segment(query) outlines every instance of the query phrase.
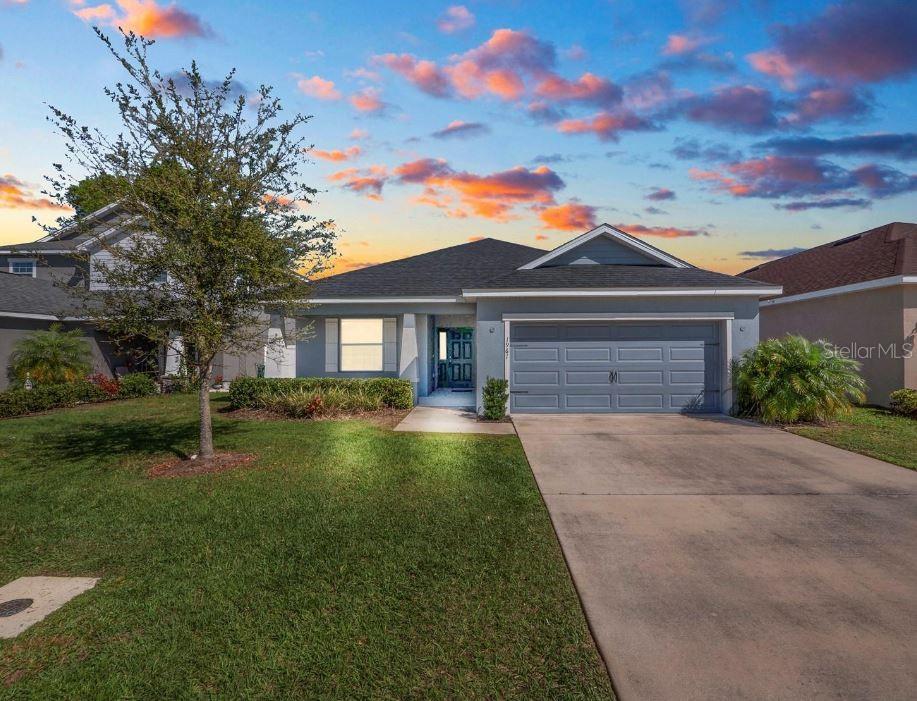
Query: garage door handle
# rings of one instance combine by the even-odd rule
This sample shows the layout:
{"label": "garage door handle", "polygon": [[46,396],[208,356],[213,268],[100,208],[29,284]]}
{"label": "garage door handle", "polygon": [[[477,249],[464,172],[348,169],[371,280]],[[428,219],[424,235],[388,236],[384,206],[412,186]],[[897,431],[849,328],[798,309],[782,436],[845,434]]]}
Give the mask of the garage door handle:
{"label": "garage door handle", "polygon": [[617,382],[618,378],[618,372],[616,371],[613,371],[609,372],[609,383],[612,384]]}

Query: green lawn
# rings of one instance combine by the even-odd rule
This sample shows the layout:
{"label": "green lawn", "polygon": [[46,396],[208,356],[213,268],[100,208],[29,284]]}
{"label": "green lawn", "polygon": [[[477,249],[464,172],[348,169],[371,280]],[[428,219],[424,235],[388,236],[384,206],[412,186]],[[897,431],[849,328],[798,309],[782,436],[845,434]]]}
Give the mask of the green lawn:
{"label": "green lawn", "polygon": [[826,426],[808,426],[788,427],[793,432],[806,437],[912,469],[917,469],[917,420],[895,414],[884,409],[874,408],[856,408],[851,416]]}
{"label": "green lawn", "polygon": [[15,639],[0,641],[0,698],[173,698],[206,697],[398,698],[608,698],[612,692],[587,628],[547,516],[517,438],[394,433],[360,421],[282,422],[215,417],[216,448],[259,453],[255,468],[183,479],[147,479],[145,468],[177,451],[192,450],[196,431],[193,397],[160,397],[67,410],[0,423],[0,584],[28,574],[100,576],[99,585]]}

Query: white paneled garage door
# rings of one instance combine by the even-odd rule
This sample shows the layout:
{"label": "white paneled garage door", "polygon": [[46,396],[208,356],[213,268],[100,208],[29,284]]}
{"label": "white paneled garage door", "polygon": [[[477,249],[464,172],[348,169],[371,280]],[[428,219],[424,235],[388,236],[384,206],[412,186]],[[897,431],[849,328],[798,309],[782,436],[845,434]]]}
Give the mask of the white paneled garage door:
{"label": "white paneled garage door", "polygon": [[511,411],[518,413],[587,412],[655,412],[718,411],[720,395],[720,357],[717,325],[713,323],[589,322],[550,323],[546,322],[513,322],[511,326],[510,363]]}

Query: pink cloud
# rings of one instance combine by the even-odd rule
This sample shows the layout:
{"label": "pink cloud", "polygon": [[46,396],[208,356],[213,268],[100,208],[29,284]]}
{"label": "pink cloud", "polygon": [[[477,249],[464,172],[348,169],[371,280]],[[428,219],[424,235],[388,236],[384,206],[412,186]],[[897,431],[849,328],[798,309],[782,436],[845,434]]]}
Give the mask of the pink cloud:
{"label": "pink cloud", "polygon": [[328,179],[333,182],[340,182],[342,187],[373,200],[381,200],[382,189],[388,178],[388,172],[386,167],[382,165],[373,165],[366,168],[348,168],[329,175]]}
{"label": "pink cloud", "polygon": [[575,101],[593,104],[599,107],[609,107],[620,102],[622,95],[621,88],[608,80],[587,72],[574,82],[551,73],[536,85],[535,94],[541,98],[558,102],[566,102]]}
{"label": "pink cloud", "polygon": [[350,133],[348,138],[352,140],[363,140],[369,138],[369,133],[366,129],[354,128]]}
{"label": "pink cloud", "polygon": [[448,95],[451,89],[448,78],[434,62],[426,60],[420,60],[410,54],[394,54],[390,53],[373,57],[374,62],[385,66],[401,75],[423,92],[438,97],[444,97]]}
{"label": "pink cloud", "polygon": [[746,58],[752,67],[760,73],[778,79],[786,89],[795,89],[798,72],[782,53],[772,50],[765,50],[747,55]]}
{"label": "pink cloud", "polygon": [[[425,158],[405,163],[395,169],[393,175],[403,184],[423,184],[424,194],[415,201],[421,204],[449,210],[449,216],[462,217],[472,215],[504,222],[514,216],[513,208],[519,205],[537,205],[546,206],[554,204],[554,193],[565,186],[563,180],[550,168],[541,166],[531,170],[521,166],[487,175],[480,175],[464,171],[455,171],[445,160]],[[452,207],[456,198],[462,206]]]}
{"label": "pink cloud", "polygon": [[361,112],[368,113],[377,113],[384,109],[385,104],[379,96],[379,91],[373,88],[366,88],[351,95],[349,99],[353,107]]}
{"label": "pink cloud", "polygon": [[756,132],[768,130],[776,126],[778,122],[775,112],[777,106],[771,93],[760,87],[749,85],[740,85],[716,89],[710,93],[689,97],[681,101],[675,109],[692,121],[710,124],[733,131],[742,132]]}
{"label": "pink cloud", "polygon": [[623,110],[612,112],[605,111],[585,119],[566,119],[559,122],[556,129],[560,132],[567,134],[593,134],[603,141],[619,141],[620,133],[626,131],[649,131],[655,129],[654,125],[644,118],[628,110]]}
{"label": "pink cloud", "polygon": [[917,67],[917,3],[888,0],[851,0],[846,2],[830,5],[818,16],[795,25],[779,25],[773,31],[776,42],[776,51],[792,70],[803,71],[819,77],[851,82],[874,82],[912,73]]}
{"label": "pink cloud", "polygon": [[654,187],[650,193],[645,196],[645,199],[656,201],[664,201],[676,199],[676,193],[668,188]]}
{"label": "pink cloud", "polygon": [[475,15],[463,5],[455,5],[448,7],[436,23],[438,27],[443,33],[451,34],[471,28],[475,23]]}
{"label": "pink cloud", "polygon": [[656,226],[647,226],[640,224],[616,224],[615,227],[630,234],[638,236],[651,236],[665,238],[675,238],[705,236],[709,234],[703,229],[695,229],[674,227]]}
{"label": "pink cloud", "polygon": [[206,37],[212,35],[212,31],[201,20],[198,16],[182,9],[173,3],[165,7],[159,5],[153,0],[117,0],[118,11],[109,3],[91,6],[78,7],[72,11],[84,21],[102,23],[120,27],[127,31],[132,31],[148,38]]}
{"label": "pink cloud", "polygon": [[591,206],[575,202],[569,202],[564,204],[542,209],[537,213],[545,228],[549,229],[569,231],[585,231],[596,227],[596,208]]}
{"label": "pink cloud", "polygon": [[15,209],[29,209],[36,210],[40,209],[63,210],[70,209],[55,202],[46,197],[42,197],[34,194],[25,182],[10,174],[0,175],[0,208]]}
{"label": "pink cloud", "polygon": [[335,162],[341,162],[355,159],[360,155],[362,150],[359,146],[353,146],[342,150],[338,149],[332,150],[311,149],[308,154],[320,159]]}
{"label": "pink cloud", "polygon": [[341,98],[341,93],[337,90],[333,81],[324,79],[317,75],[308,78],[304,77],[299,77],[297,81],[297,87],[299,91],[308,96],[323,100],[337,100]]}
{"label": "pink cloud", "polygon": [[806,125],[819,121],[830,119],[842,119],[847,120],[866,114],[869,110],[869,104],[853,91],[846,88],[823,87],[810,90],[795,103],[793,110],[785,119],[786,123],[796,125]]}
{"label": "pink cloud", "polygon": [[662,54],[666,56],[681,56],[695,52],[700,48],[710,43],[710,39],[699,35],[679,34],[670,34],[665,45],[662,50]]}

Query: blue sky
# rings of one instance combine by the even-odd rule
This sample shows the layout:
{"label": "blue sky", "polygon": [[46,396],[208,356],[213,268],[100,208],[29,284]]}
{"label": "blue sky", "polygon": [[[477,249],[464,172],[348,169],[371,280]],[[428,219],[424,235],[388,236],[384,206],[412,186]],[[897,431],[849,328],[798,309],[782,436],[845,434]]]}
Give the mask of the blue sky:
{"label": "blue sky", "polygon": [[42,178],[63,155],[62,143],[45,122],[47,101],[106,131],[118,127],[102,90],[123,76],[91,30],[93,23],[111,32],[118,23],[158,37],[151,51],[154,64],[169,73],[196,59],[208,77],[217,78],[234,66],[247,91],[263,83],[274,85],[287,108],[315,115],[303,132],[316,147],[307,178],[322,191],[314,211],[337,221],[341,234],[338,271],[487,236],[550,248],[605,220],[703,267],[733,272],[749,267],[768,253],[813,245],[891,221],[917,219],[915,104],[917,5],[905,2],[580,2],[361,3],[357,2],[205,2],[0,0],[0,242],[29,241],[41,235],[31,216],[50,222],[57,214],[41,197]]}

